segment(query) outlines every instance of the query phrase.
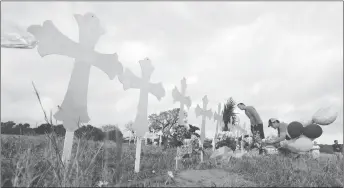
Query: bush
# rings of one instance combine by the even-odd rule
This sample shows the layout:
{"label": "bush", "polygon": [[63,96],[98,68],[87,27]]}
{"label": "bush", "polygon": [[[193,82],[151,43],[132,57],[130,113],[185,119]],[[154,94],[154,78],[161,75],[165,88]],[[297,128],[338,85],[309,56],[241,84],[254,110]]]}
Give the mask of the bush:
{"label": "bush", "polygon": [[320,152],[322,153],[333,154],[333,150],[332,146],[328,145],[319,145],[320,147]]}

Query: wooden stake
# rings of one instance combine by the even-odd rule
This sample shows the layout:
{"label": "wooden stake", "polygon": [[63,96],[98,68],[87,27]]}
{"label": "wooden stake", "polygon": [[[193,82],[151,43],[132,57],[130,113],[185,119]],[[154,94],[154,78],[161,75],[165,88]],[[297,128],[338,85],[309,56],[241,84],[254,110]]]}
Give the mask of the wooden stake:
{"label": "wooden stake", "polygon": [[159,147],[161,147],[162,139],[161,140],[161,135],[159,135]]}
{"label": "wooden stake", "polygon": [[203,144],[201,140],[199,140],[201,149],[201,155],[200,153],[201,161],[202,163],[203,161]]}
{"label": "wooden stake", "polygon": [[215,141],[216,133],[213,139],[213,151],[215,151],[215,143],[216,145]]}
{"label": "wooden stake", "polygon": [[175,162],[175,170],[178,170],[178,162],[179,160],[177,156],[176,155]]}
{"label": "wooden stake", "polygon": [[141,148],[141,143],[142,139],[138,137],[136,143],[136,150],[135,165],[135,172],[138,173],[140,169],[140,164]]}
{"label": "wooden stake", "polygon": [[62,157],[62,161],[66,164],[68,164],[70,161],[72,150],[74,134],[74,130],[73,132],[67,131],[66,131],[64,143],[64,145]]}

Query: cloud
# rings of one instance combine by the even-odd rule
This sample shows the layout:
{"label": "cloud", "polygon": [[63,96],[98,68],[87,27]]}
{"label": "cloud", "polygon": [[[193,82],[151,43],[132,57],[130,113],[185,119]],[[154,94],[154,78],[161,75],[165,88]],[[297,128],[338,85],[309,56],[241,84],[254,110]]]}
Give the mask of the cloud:
{"label": "cloud", "polygon": [[[179,103],[173,103],[171,92],[174,87],[180,88],[180,80],[185,76],[188,84],[186,94],[192,98],[192,106],[188,111],[188,122],[200,126],[201,118],[196,118],[195,111],[196,104],[202,104],[202,98],[207,94],[209,101],[208,108],[217,111],[218,103],[224,103],[229,97],[233,97],[235,101],[254,106],[262,118],[266,135],[276,133],[267,127],[267,120],[272,117],[279,118],[286,122],[308,118],[319,108],[329,105],[337,107],[340,115],[332,125],[323,128],[323,136],[319,139],[321,143],[331,143],[334,136],[341,141],[343,129],[343,42],[343,7],[336,2],[156,2],[32,2],[2,3],[2,19],[19,26],[23,29],[32,24],[40,24],[49,19],[67,36],[77,42],[79,32],[73,14],[96,13],[107,33],[102,36],[96,46],[96,51],[103,53],[117,53],[125,68],[131,69],[137,76],[141,76],[141,70],[138,61],[146,57],[150,58],[155,68],[150,81],[154,83],[163,82],[167,95],[160,101],[150,94],[148,113],[157,113],[161,111],[179,107]],[[1,49],[1,95],[2,99],[1,108],[2,121],[9,120],[28,122],[32,124],[42,121],[43,116],[31,84],[34,81],[48,111],[62,103],[69,82],[74,60],[67,57],[52,55],[41,58],[35,50]],[[88,97],[88,111],[93,125],[98,126],[105,124],[119,124],[122,128],[125,123],[135,118],[139,93],[137,89],[124,90],[117,78],[111,80],[99,69],[91,67]],[[207,120],[206,135],[212,137],[217,123],[213,120]],[[243,111],[238,111],[241,122],[249,126],[249,121]]]}
{"label": "cloud", "polygon": [[188,85],[195,84],[198,82],[198,77],[196,76],[189,76],[187,80],[187,83]]}

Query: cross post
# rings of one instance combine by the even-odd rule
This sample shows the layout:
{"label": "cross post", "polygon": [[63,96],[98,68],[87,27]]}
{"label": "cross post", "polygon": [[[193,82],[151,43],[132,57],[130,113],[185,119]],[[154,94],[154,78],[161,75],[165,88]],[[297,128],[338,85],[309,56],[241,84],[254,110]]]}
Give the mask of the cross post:
{"label": "cross post", "polygon": [[218,132],[218,128],[221,123],[223,118],[222,119],[221,110],[221,103],[219,103],[218,106],[218,112],[215,112],[214,115],[214,121],[217,121],[215,133],[213,141],[214,146],[213,147],[213,151],[215,151],[216,139],[215,139],[217,135]]}

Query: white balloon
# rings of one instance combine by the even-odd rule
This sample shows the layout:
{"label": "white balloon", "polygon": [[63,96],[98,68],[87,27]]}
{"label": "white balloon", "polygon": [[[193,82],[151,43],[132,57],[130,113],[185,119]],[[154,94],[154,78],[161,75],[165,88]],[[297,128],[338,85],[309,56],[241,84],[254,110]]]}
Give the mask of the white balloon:
{"label": "white balloon", "polygon": [[321,125],[328,125],[332,123],[336,120],[338,113],[336,109],[332,106],[330,106],[325,108],[321,108],[313,115],[312,119],[314,123]]}
{"label": "white balloon", "polygon": [[312,140],[302,135],[299,138],[291,140],[288,142],[287,147],[289,149],[293,152],[297,152],[297,153],[301,152],[305,152],[309,151],[313,148],[313,144]]}

